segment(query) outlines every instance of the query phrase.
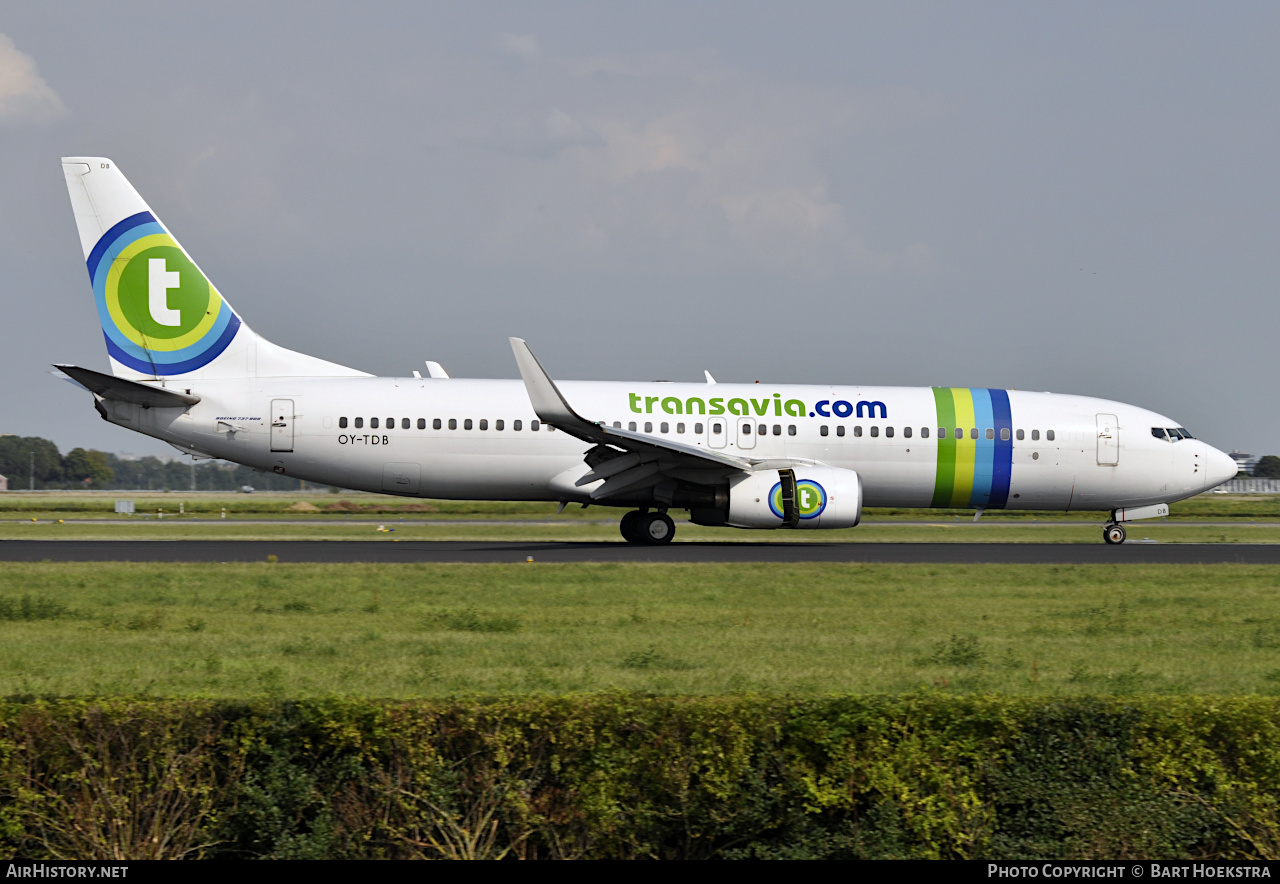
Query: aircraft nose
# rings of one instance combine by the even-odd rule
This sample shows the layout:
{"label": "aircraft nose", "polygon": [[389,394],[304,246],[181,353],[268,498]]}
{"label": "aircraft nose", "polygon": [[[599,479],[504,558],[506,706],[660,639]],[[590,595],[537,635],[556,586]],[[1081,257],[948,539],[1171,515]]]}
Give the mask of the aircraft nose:
{"label": "aircraft nose", "polygon": [[1234,478],[1238,472],[1238,466],[1235,460],[1225,453],[1210,447],[1206,459],[1206,480],[1205,489],[1208,490]]}

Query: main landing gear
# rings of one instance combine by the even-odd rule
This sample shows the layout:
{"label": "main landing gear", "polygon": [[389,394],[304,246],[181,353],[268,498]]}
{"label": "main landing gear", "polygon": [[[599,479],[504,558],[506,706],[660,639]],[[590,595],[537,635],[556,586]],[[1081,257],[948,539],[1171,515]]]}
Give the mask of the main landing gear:
{"label": "main landing gear", "polygon": [[674,521],[664,512],[650,512],[642,510],[627,512],[621,519],[620,530],[623,537],[627,542],[640,545],[663,545],[671,542],[675,532]]}
{"label": "main landing gear", "polygon": [[1125,542],[1126,536],[1125,527],[1121,524],[1113,522],[1104,527],[1104,539],[1107,544],[1121,544]]}

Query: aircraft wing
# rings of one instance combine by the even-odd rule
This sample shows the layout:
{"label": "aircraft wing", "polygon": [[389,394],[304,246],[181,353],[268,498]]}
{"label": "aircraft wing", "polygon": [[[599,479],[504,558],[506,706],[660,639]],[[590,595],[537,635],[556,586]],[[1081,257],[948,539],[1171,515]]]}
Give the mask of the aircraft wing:
{"label": "aircraft wing", "polygon": [[523,339],[511,337],[510,342],[534,411],[543,422],[595,446],[586,453],[585,461],[590,470],[573,482],[577,488],[604,479],[604,484],[589,492],[590,499],[599,500],[669,481],[680,480],[709,485],[728,475],[754,469],[752,460],[590,421],[578,414],[569,404]]}

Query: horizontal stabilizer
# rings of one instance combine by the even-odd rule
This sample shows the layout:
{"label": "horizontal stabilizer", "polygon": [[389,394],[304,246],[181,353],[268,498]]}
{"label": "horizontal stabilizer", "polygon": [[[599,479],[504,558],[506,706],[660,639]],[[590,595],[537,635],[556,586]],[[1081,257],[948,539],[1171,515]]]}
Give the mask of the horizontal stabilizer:
{"label": "horizontal stabilizer", "polygon": [[55,365],[56,368],[93,393],[105,399],[124,402],[146,407],[168,407],[187,408],[200,402],[200,397],[170,389],[137,382],[72,365]]}

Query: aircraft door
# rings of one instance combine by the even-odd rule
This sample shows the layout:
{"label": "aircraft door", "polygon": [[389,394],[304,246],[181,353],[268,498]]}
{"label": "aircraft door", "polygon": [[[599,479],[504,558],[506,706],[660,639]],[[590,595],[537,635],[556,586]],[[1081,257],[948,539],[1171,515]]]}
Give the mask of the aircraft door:
{"label": "aircraft door", "polygon": [[729,435],[729,424],[727,420],[722,417],[711,417],[707,423],[707,439],[708,447],[716,449],[721,449],[725,447],[727,443]]}
{"label": "aircraft door", "polygon": [[294,448],[294,429],[295,417],[293,400],[287,399],[272,400],[270,416],[271,426],[271,441],[270,450],[274,452],[291,452]]}
{"label": "aircraft door", "polygon": [[755,426],[753,420],[749,418],[739,418],[736,425],[737,429],[737,446],[741,449],[750,449],[755,447]]}
{"label": "aircraft door", "polygon": [[1118,420],[1116,415],[1099,413],[1096,417],[1097,423],[1097,465],[1111,466],[1118,465],[1119,447],[1119,441]]}

